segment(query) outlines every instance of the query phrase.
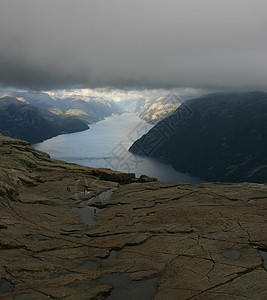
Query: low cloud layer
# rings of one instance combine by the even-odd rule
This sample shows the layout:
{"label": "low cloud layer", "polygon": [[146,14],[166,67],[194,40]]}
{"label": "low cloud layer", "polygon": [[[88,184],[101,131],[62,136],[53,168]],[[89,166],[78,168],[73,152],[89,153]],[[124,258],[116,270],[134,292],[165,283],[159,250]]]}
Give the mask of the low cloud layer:
{"label": "low cloud layer", "polygon": [[124,88],[163,88],[167,89],[176,87],[231,88],[250,88],[255,89],[266,88],[267,70],[267,0],[223,0],[172,0],[160,1],[148,0],[138,1],[118,0],[108,1],[56,0],[50,1],[30,0],[18,1],[2,0],[0,6],[0,85],[20,88],[40,90],[75,88],[96,88],[101,87]]}

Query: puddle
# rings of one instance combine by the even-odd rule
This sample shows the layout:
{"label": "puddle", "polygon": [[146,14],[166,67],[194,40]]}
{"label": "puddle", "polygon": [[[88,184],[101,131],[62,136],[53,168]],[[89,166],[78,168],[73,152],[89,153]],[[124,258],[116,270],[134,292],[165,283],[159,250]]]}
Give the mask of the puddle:
{"label": "puddle", "polygon": [[266,197],[255,197],[257,198],[252,198],[248,199],[248,203],[251,203],[262,200],[266,200]]}
{"label": "puddle", "polygon": [[71,198],[79,198],[80,196],[87,195],[93,192],[90,190],[83,190],[85,191],[78,192],[71,195]]}
{"label": "puddle", "polygon": [[78,213],[79,216],[82,223],[86,224],[90,227],[96,226],[97,224],[97,222],[95,220],[95,214],[102,210],[94,207],[87,206],[89,207],[80,208],[76,207],[72,207],[71,210],[77,213]]}
{"label": "puddle", "polygon": [[258,250],[262,258],[263,264],[266,268],[267,265],[267,251],[262,250]]}
{"label": "puddle", "polygon": [[101,278],[101,282],[112,285],[113,288],[109,296],[104,299],[111,300],[122,300],[129,299],[148,300],[152,299],[156,292],[156,285],[158,278],[147,279],[139,281],[131,281],[129,273],[115,273],[111,274],[106,274]]}
{"label": "puddle", "polygon": [[[98,224],[95,220],[95,215],[103,209],[100,209],[89,205],[99,202],[103,202],[109,200],[112,195],[113,192],[117,190],[117,186],[113,188],[105,191],[96,196],[93,197],[88,200],[83,201],[79,204],[82,205],[88,205],[85,207],[81,207],[83,208],[77,207],[72,207],[71,210],[79,214],[80,219],[82,222],[90,227],[96,226]],[[89,194],[92,191],[88,191]],[[83,193],[85,192],[80,192]]]}
{"label": "puddle", "polygon": [[142,223],[140,222],[136,222],[132,225],[135,226],[142,226]]}
{"label": "puddle", "polygon": [[191,226],[191,230],[194,232],[198,232],[198,228],[194,226]]}
{"label": "puddle", "polygon": [[77,266],[78,268],[83,267],[89,267],[94,266],[99,267],[100,265],[100,264],[96,262],[91,260],[88,260],[82,263]]}
{"label": "puddle", "polygon": [[0,293],[6,293],[11,292],[13,291],[14,285],[9,281],[5,279],[0,278]]}
{"label": "puddle", "polygon": [[240,257],[240,251],[236,250],[227,250],[223,252],[223,255],[230,260],[235,261],[239,259]]}
{"label": "puddle", "polygon": [[114,188],[107,190],[93,197],[88,200],[83,201],[81,204],[86,205],[90,204],[94,204],[98,202],[103,202],[101,203],[108,201],[112,195],[115,190],[116,192],[117,188],[118,187],[114,187]]}
{"label": "puddle", "polygon": [[113,259],[116,259],[118,256],[117,251],[113,250],[112,250],[109,255],[107,259],[109,260]]}

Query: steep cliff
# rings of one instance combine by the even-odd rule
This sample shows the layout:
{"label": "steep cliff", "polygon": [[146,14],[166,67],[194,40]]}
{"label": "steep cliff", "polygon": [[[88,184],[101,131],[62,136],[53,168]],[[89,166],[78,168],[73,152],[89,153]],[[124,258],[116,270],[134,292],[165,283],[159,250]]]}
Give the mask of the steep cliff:
{"label": "steep cliff", "polygon": [[162,158],[167,160],[178,170],[212,181],[241,182],[245,181],[267,183],[267,158],[266,154],[267,144],[267,92],[251,92],[249,93],[235,93],[207,95],[199,98],[186,101],[171,115],[160,122],[145,135],[135,142],[129,150],[136,154]]}

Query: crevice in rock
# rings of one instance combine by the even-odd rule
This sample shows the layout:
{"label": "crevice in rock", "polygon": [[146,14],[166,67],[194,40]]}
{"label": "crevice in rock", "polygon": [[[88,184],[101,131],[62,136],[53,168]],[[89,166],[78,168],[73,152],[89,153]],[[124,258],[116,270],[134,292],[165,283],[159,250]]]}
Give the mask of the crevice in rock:
{"label": "crevice in rock", "polygon": [[242,231],[246,233],[247,234],[249,243],[251,242],[251,238],[250,234],[242,225],[240,220],[238,219],[237,218],[237,222]]}
{"label": "crevice in rock", "polygon": [[235,277],[228,280],[222,283],[220,283],[211,287],[207,289],[202,291],[198,294],[186,299],[187,300],[196,299],[204,293],[211,291],[216,288],[221,287],[227,284],[232,282],[238,278],[254,271],[262,267],[263,266],[259,265],[252,268],[249,268],[244,271],[240,272],[236,272],[237,277],[236,275]]}

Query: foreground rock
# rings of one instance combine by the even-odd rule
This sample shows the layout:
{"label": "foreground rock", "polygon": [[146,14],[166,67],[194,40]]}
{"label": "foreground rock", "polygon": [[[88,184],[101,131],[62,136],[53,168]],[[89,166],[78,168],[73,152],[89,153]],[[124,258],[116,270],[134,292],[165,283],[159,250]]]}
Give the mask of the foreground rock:
{"label": "foreground rock", "polygon": [[[267,277],[266,266],[267,234],[266,230],[267,186],[262,184],[243,183],[239,184],[202,184],[194,187],[188,184],[175,184],[153,181],[148,178],[138,181],[133,174],[125,174],[104,169],[94,169],[52,160],[49,156],[30,147],[28,143],[14,140],[1,136],[0,189],[1,204],[0,227],[0,299],[105,299],[188,299],[267,299]],[[98,212],[96,220],[99,226],[91,226],[81,222],[80,216],[92,217],[92,212]]]}

